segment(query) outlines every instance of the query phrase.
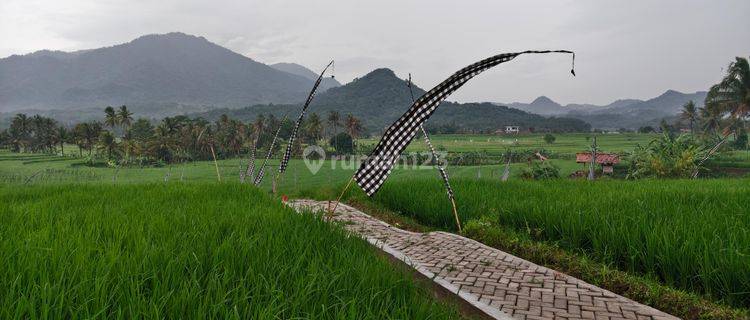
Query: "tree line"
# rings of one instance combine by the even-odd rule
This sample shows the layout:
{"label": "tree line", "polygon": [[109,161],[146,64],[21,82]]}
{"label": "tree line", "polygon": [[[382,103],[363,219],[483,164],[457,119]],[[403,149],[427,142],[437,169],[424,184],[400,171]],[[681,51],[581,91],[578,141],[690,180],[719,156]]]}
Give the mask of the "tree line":
{"label": "tree line", "polygon": [[750,67],[746,58],[738,57],[728,66],[727,73],[720,83],[713,85],[710,89],[704,101],[704,107],[697,108],[694,101],[689,101],[684,105],[680,114],[680,119],[683,125],[686,125],[691,133],[709,137],[734,135],[735,145],[742,147],[747,146],[747,119],[750,114]]}
{"label": "tree line", "polygon": [[[103,121],[91,121],[78,123],[70,127],[62,126],[54,119],[38,115],[17,114],[13,118],[9,128],[0,133],[0,146],[15,152],[32,153],[56,153],[64,155],[66,144],[76,145],[79,157],[87,157],[90,161],[101,159],[116,165],[171,163],[211,159],[215,153],[216,158],[236,157],[246,153],[252,148],[268,151],[275,132],[279,132],[279,139],[274,147],[275,151],[291,136],[294,124],[292,119],[280,119],[272,114],[259,114],[254,121],[247,123],[223,115],[213,122],[200,118],[190,118],[186,116],[167,117],[158,122],[143,118],[136,119],[124,104],[117,109],[109,106],[104,109]],[[312,113],[304,119],[299,131],[294,156],[301,155],[302,143],[310,145],[326,145],[341,153],[350,153],[355,149],[356,141],[363,133],[362,120],[350,114],[343,116],[338,111],[331,111],[323,118],[316,113]]]}

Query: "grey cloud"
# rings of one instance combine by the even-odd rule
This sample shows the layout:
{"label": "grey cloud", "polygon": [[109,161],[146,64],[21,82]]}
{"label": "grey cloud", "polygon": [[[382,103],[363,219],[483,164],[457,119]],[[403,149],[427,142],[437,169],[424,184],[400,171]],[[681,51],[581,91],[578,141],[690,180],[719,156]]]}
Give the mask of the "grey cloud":
{"label": "grey cloud", "polygon": [[408,1],[386,0],[379,1],[291,0],[264,1],[140,0],[5,0],[0,3],[0,56],[26,53],[41,49],[76,50],[123,43],[144,34],[178,31],[201,36],[261,62],[272,63],[283,61],[299,63],[314,69],[332,59],[337,59],[337,78],[344,82],[379,67],[392,68],[399,75],[413,74],[420,86],[429,87],[463,66],[495,53],[532,49],[572,49],[577,51],[578,76],[574,79],[567,75],[568,57],[527,57],[482,75],[451,97],[460,101],[529,101],[540,95],[546,95],[562,103],[575,102],[607,103],[621,97],[649,98],[669,89],[684,91],[704,90],[721,76],[721,69],[736,55],[750,56],[750,23],[746,17],[750,4],[747,0],[708,1],[644,0],[622,2],[593,0],[573,1]]}

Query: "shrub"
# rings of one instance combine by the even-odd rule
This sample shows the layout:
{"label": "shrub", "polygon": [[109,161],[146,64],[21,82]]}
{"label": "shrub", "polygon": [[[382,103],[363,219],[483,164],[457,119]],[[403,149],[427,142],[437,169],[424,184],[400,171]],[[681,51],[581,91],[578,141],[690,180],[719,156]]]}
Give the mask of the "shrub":
{"label": "shrub", "polygon": [[549,134],[545,134],[543,139],[546,143],[551,144],[555,142],[556,138],[554,135],[547,133]]}
{"label": "shrub", "polygon": [[702,146],[690,135],[685,134],[675,137],[665,132],[658,138],[651,141],[648,146],[644,147],[639,145],[629,156],[630,167],[629,169],[628,178],[642,178],[647,177],[670,178],[687,178],[691,176],[694,171],[700,169],[699,163],[706,153],[706,149]]}
{"label": "shrub", "polygon": [[524,169],[521,175],[522,178],[530,180],[555,179],[560,178],[559,168],[549,162],[545,162],[539,163],[535,162],[531,167]]}

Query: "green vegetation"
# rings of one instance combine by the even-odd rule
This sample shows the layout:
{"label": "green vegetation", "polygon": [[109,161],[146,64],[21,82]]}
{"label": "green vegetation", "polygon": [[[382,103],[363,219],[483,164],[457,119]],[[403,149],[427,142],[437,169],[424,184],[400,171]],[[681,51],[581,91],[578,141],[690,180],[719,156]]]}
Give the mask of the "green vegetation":
{"label": "green vegetation", "polygon": [[521,230],[499,225],[491,220],[478,219],[469,221],[464,227],[464,236],[468,237],[506,252],[511,252],[515,255],[577,278],[686,320],[701,319],[718,319],[727,320],[750,319],[750,310],[739,308],[734,308],[712,301],[696,294],[673,288],[648,277],[622,271],[608,264],[595,261],[583,253],[561,248],[558,243],[541,239],[536,231],[531,229]]}
{"label": "green vegetation", "polygon": [[556,138],[554,135],[550,134],[545,134],[544,137],[544,141],[548,144],[553,144],[555,142]]}
{"label": "green vegetation", "polygon": [[[58,125],[55,120],[38,115],[31,117],[18,113],[13,119],[9,128],[0,132],[0,147],[18,153],[53,154],[65,155],[65,143],[78,146],[78,157],[83,157],[85,150],[88,164],[102,163],[112,167],[174,164],[200,160],[233,158],[248,153],[253,148],[269,150],[274,134],[278,132],[280,141],[286,141],[291,136],[294,124],[289,118],[279,119],[272,115],[259,115],[253,123],[245,123],[222,115],[216,122],[211,123],[201,118],[189,118],[185,116],[168,117],[163,119],[155,126],[148,120],[141,118],[133,122],[132,114],[124,105],[117,111],[111,107],[104,108],[104,123],[96,121],[78,123],[70,129]],[[324,137],[326,126],[317,113],[312,113],[305,120],[298,133],[294,156],[302,153],[301,140],[310,145],[319,144]],[[361,134],[361,120],[349,114],[343,126],[349,138],[350,151],[356,146],[352,140]],[[328,131],[332,134],[339,125],[338,121],[328,123],[334,130]],[[276,143],[274,152],[281,148]]]}
{"label": "green vegetation", "polygon": [[528,180],[534,180],[553,179],[560,178],[559,168],[555,166],[548,161],[542,163],[534,162],[530,167],[522,169],[521,177]]}
{"label": "green vegetation", "polygon": [[[750,183],[747,179],[727,180],[660,181],[656,180],[626,181],[602,181],[595,183],[580,181],[511,182],[503,184],[487,180],[465,180],[453,179],[452,184],[455,188],[459,214],[464,222],[483,217],[502,225],[528,231],[543,239],[557,241],[562,247],[582,251],[600,261],[613,264],[626,271],[650,275],[668,285],[710,295],[737,306],[750,307],[750,230]],[[375,199],[390,209],[414,217],[417,221],[434,227],[450,229],[454,228],[450,205],[438,179],[392,179],[387,182]]]}
{"label": "green vegetation", "polygon": [[[431,135],[430,137],[435,147],[452,152],[462,152],[485,151],[490,155],[501,155],[508,151],[517,151],[530,149],[537,150],[544,150],[554,153],[571,155],[575,153],[590,150],[592,133],[575,133],[557,134],[553,144],[549,144],[544,141],[545,134],[540,133],[532,134],[506,135],[454,134]],[[632,151],[638,144],[645,145],[658,136],[657,134],[622,133],[622,134],[599,134],[597,143],[601,151],[618,153]],[[426,146],[418,140],[408,146],[407,151],[427,151]],[[359,143],[371,145],[376,143],[377,139],[366,139]]]}
{"label": "green vegetation", "polygon": [[631,167],[627,176],[634,178],[650,177],[665,178],[691,178],[694,172],[700,170],[700,161],[706,156],[707,152],[694,138],[692,135],[682,135],[675,137],[666,133],[659,139],[655,139],[646,146],[639,146],[630,154],[629,165]]}
{"label": "green vegetation", "polygon": [[352,319],[375,318],[459,318],[456,309],[436,302],[425,289],[416,286],[406,272],[395,268],[365,241],[346,236],[343,230],[310,214],[300,215],[269,198],[257,189],[237,184],[145,184],[112,186],[96,184],[85,186],[80,185],[15,187],[0,186],[3,222],[0,226],[0,260],[4,262],[0,277],[0,318],[253,318],[345,318]]}

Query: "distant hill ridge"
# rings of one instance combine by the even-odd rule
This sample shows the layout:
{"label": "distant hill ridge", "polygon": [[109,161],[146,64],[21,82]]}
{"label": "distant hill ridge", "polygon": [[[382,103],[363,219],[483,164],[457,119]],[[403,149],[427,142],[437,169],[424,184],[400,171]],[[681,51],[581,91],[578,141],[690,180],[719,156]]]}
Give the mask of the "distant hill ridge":
{"label": "distant hill ridge", "polygon": [[208,41],[204,38],[176,32],[143,36],[127,43],[96,49],[67,52],[44,50],[25,55],[14,55],[0,60],[0,112],[24,109],[63,109],[96,107],[125,104],[170,104],[233,106],[237,107],[261,103],[292,103],[302,101],[311,88],[312,82],[308,77],[282,71],[251,59]]}
{"label": "distant hill ridge", "polygon": [[[316,73],[309,69],[301,65],[294,63],[277,63],[269,65],[269,66],[275,69],[285,72],[301,76],[310,80],[316,81],[319,76],[319,73]],[[335,78],[330,77],[330,74],[326,74],[326,76],[322,79],[319,90],[326,90],[335,87],[342,86]]]}
{"label": "distant hill ridge", "polygon": [[539,97],[530,103],[495,103],[499,105],[504,105],[517,109],[541,115],[552,115],[570,117],[586,121],[596,128],[627,128],[632,129],[645,125],[654,125],[662,119],[674,119],[681,111],[683,105],[689,101],[694,101],[697,107],[702,107],[707,93],[703,91],[692,93],[683,93],[673,90],[668,90],[662,94],[654,98],[646,100],[630,99],[623,99],[617,100],[607,105],[579,104],[570,104],[563,106],[544,96]]}
{"label": "distant hill ridge", "polygon": [[[373,134],[379,134],[405,112],[412,103],[406,80],[400,79],[391,69],[379,68],[343,86],[332,88],[316,97],[309,109],[309,113],[317,113],[324,119],[330,111],[338,111],[343,119],[349,113],[363,120],[366,131]],[[462,130],[491,132],[502,128],[506,125],[517,125],[523,128],[548,129],[559,131],[588,131],[591,127],[583,121],[570,118],[545,117],[510,108],[489,103],[462,103],[444,102],[427,122],[427,128],[446,126],[454,127]],[[224,114],[250,122],[259,114],[274,114],[279,117],[285,114],[293,116],[299,112],[301,106],[295,104],[291,105],[257,105],[239,109],[217,109],[193,115],[213,120]],[[425,91],[414,84],[413,88],[415,97],[421,96]]]}

